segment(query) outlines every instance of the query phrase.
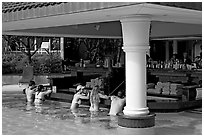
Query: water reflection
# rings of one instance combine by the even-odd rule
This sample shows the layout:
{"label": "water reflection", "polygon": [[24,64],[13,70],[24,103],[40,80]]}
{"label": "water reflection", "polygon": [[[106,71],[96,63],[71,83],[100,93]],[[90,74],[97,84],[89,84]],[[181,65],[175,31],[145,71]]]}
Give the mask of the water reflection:
{"label": "water reflection", "polygon": [[93,122],[98,120],[99,118],[99,113],[101,112],[97,111],[90,111],[90,120]]}
{"label": "water reflection", "polygon": [[33,104],[29,102],[27,102],[26,105],[26,110],[29,111],[33,109],[34,108],[34,104]]}
{"label": "water reflection", "polygon": [[84,112],[80,109],[75,109],[77,110],[71,110],[71,114],[72,113],[74,117],[74,121],[76,125],[86,124],[90,122],[90,120],[88,114]]}

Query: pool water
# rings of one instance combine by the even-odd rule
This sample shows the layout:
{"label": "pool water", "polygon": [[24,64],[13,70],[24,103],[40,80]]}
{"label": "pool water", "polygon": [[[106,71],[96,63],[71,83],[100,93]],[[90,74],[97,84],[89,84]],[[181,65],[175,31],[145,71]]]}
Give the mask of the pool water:
{"label": "pool water", "polygon": [[27,105],[25,99],[25,94],[15,93],[9,94],[3,92],[2,97],[2,134],[5,135],[112,135],[126,135],[131,134],[136,135],[140,134],[144,135],[165,134],[169,135],[174,134],[191,134],[202,135],[202,114],[193,114],[185,112],[177,113],[156,113],[156,117],[155,126],[150,128],[126,128],[118,126],[118,116],[107,116],[109,111],[107,108],[103,108],[98,112],[93,113],[89,111],[89,106],[81,105],[77,112],[71,112],[69,108],[71,104],[69,103],[46,100],[43,105],[38,107],[31,105]]}
{"label": "pool water", "polygon": [[[95,128],[101,127],[103,130],[109,129],[113,129],[118,127],[117,122],[117,117],[113,117],[107,116],[108,113],[108,109],[102,109],[98,112],[89,112],[89,106],[85,106],[81,105],[77,112],[71,112],[69,108],[70,107],[70,103],[52,101],[46,100],[42,106],[27,105],[25,101],[25,96],[20,94],[3,94],[2,101],[2,118],[3,116],[2,125],[2,130],[3,134],[86,134],[84,133],[91,134],[96,134]],[[96,131],[102,134],[106,134],[102,131]],[[92,129],[95,132],[91,132]],[[111,134],[111,130],[110,132],[108,134]]]}

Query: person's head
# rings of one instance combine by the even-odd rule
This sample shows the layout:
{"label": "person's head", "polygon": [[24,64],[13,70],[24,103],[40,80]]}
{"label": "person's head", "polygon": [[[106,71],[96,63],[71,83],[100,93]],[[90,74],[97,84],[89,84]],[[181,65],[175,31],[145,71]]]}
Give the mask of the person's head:
{"label": "person's head", "polygon": [[98,91],[99,87],[98,85],[95,85],[92,90],[91,93],[92,94],[94,94],[95,95],[99,93],[99,89]]}
{"label": "person's head", "polygon": [[31,80],[29,83],[29,86],[35,86],[35,82]]}
{"label": "person's head", "polygon": [[93,88],[97,90],[98,88],[99,90],[99,86],[97,85],[96,84]]}
{"label": "person's head", "polygon": [[42,91],[44,87],[43,85],[38,85],[38,91]]}
{"label": "person's head", "polygon": [[76,92],[82,92],[83,91],[85,87],[81,85],[78,85],[76,89]]}
{"label": "person's head", "polygon": [[175,59],[176,59],[176,54],[173,54],[172,58]]}
{"label": "person's head", "polygon": [[123,91],[119,90],[121,91],[118,91],[117,96],[121,98],[123,97]]}

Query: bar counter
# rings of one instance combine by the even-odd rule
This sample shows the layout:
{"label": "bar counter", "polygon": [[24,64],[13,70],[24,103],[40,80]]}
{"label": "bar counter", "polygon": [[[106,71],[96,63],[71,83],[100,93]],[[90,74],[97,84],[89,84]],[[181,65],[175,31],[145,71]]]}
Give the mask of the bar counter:
{"label": "bar counter", "polygon": [[80,73],[80,72],[84,74],[82,75],[90,75],[90,73],[93,74],[105,75],[108,70],[107,68],[97,67],[99,68],[93,67],[70,67],[70,69],[72,73],[72,74],[76,74],[77,72]]}
{"label": "bar counter", "polygon": [[148,73],[151,75],[153,75],[157,77],[158,79],[158,81],[163,82],[167,82],[184,83],[191,83],[200,84],[200,83],[202,80],[202,70],[181,70],[165,69],[147,69]]}

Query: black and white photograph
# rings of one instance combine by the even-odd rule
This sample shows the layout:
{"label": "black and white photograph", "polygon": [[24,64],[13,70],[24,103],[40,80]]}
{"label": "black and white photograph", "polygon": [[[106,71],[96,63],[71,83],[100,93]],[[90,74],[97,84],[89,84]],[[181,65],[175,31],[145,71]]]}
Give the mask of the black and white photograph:
{"label": "black and white photograph", "polygon": [[25,1],[2,1],[2,38],[1,43],[2,69],[2,129],[2,135],[202,135],[202,1],[158,1],[153,2],[149,1],[52,1],[39,1],[33,2]]}

